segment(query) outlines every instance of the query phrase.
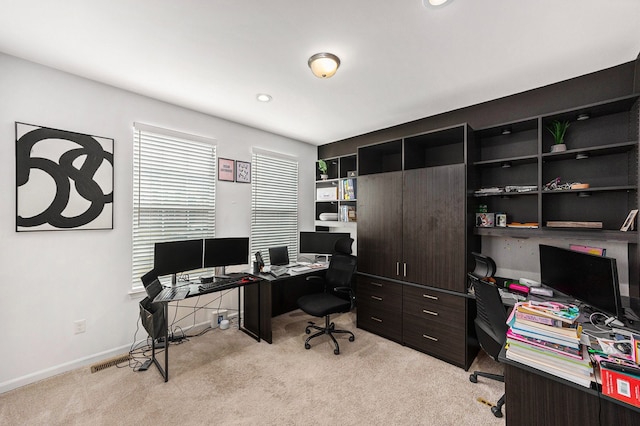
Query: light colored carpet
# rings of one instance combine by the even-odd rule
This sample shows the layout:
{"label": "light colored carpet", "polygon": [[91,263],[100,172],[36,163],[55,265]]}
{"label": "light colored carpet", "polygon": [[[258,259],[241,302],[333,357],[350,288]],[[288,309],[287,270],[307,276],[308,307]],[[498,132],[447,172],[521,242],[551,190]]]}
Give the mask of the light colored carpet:
{"label": "light colored carpet", "polygon": [[[115,424],[252,425],[501,425],[505,420],[494,418],[488,406],[477,401],[478,396],[495,403],[505,389],[502,383],[480,378],[476,385],[468,380],[470,373],[429,356],[356,328],[354,312],[334,318],[337,327],[351,329],[357,335],[354,343],[339,337],[341,354],[336,357],[326,336],[314,339],[311,350],[304,350],[304,328],[310,317],[298,310],[273,319],[274,343],[257,342],[236,329],[214,330],[181,344],[170,347],[170,380],[165,384],[154,365],[147,372],[135,372],[130,368],[111,367],[92,374],[88,367],[47,379],[0,395],[0,425],[65,425],[74,424],[111,425]],[[470,368],[501,373],[501,366],[481,353]]]}

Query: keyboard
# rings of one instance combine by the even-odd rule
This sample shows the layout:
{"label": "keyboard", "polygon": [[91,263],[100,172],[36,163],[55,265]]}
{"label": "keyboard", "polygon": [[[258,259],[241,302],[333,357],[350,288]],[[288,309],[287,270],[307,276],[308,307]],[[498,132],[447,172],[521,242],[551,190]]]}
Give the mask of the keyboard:
{"label": "keyboard", "polygon": [[154,300],[154,302],[164,302],[176,300],[182,300],[186,298],[189,293],[189,289],[184,287],[175,288],[165,288],[158,294]]}
{"label": "keyboard", "polygon": [[291,268],[291,271],[297,273],[311,270],[312,268],[308,266],[301,266],[297,267]]}
{"label": "keyboard", "polygon": [[249,274],[236,274],[227,278],[216,278],[213,282],[209,283],[203,283],[198,286],[198,290],[201,292],[207,292],[233,284],[243,282],[250,282],[257,281],[257,278]]}

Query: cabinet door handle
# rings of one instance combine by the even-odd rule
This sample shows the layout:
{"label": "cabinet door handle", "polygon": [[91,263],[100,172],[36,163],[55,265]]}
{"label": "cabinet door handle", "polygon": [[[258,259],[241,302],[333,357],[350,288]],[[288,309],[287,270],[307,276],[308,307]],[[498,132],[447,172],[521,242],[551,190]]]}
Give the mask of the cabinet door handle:
{"label": "cabinet door handle", "polygon": [[426,298],[434,300],[438,300],[438,298],[439,297],[426,294],[423,294],[423,297]]}
{"label": "cabinet door handle", "polygon": [[383,298],[378,296],[371,296],[372,299],[379,301],[383,301]]}
{"label": "cabinet door handle", "polygon": [[439,314],[440,313],[436,312],[424,309],[423,312],[424,313],[429,314],[434,316],[438,316]]}
{"label": "cabinet door handle", "polygon": [[423,338],[424,338],[437,342],[438,340],[437,338],[423,334]]}
{"label": "cabinet door handle", "polygon": [[372,282],[371,283],[372,285],[378,287],[383,287],[383,284],[382,283]]}
{"label": "cabinet door handle", "polygon": [[403,263],[403,276],[406,277],[407,275],[407,267],[406,263]]}
{"label": "cabinet door handle", "polygon": [[371,317],[371,319],[377,322],[381,323],[384,321],[376,317]]}
{"label": "cabinet door handle", "polygon": [[399,268],[399,262],[396,262],[396,275],[400,275]]}

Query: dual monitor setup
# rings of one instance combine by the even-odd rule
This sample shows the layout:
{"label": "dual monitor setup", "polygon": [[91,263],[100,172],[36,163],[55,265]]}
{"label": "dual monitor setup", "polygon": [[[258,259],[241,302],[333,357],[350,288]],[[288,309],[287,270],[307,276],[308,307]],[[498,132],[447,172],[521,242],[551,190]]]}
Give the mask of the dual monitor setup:
{"label": "dual monitor setup", "polygon": [[[249,237],[231,237],[229,238],[214,238],[181,240],[156,243],[154,247],[154,269],[158,276],[172,275],[171,284],[176,286],[176,275],[184,272],[206,268],[223,268],[227,266],[249,264]],[[327,232],[303,232],[299,235],[299,253],[328,257],[333,253],[336,241],[344,237],[350,237],[349,233]],[[288,250],[286,246],[270,248],[270,265],[287,265],[289,261]]]}

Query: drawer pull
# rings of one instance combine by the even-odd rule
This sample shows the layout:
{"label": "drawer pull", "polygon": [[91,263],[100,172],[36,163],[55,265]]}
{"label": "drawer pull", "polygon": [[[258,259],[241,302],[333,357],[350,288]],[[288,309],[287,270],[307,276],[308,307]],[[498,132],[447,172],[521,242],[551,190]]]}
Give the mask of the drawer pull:
{"label": "drawer pull", "polygon": [[423,308],[423,313],[428,314],[435,316],[437,316],[440,314],[437,312],[431,311],[424,309]]}
{"label": "drawer pull", "polygon": [[372,299],[379,301],[383,301],[383,298],[378,296],[371,296]]}
{"label": "drawer pull", "polygon": [[377,322],[382,323],[383,321],[383,320],[376,317],[371,317],[371,319]]}
{"label": "drawer pull", "polygon": [[382,283],[372,282],[371,283],[372,285],[378,287],[382,288],[383,286],[383,284]]}
{"label": "drawer pull", "polygon": [[434,300],[438,300],[438,298],[439,297],[426,294],[423,294],[423,297],[426,298]]}
{"label": "drawer pull", "polygon": [[430,340],[437,342],[438,340],[439,339],[423,334],[423,337]]}

